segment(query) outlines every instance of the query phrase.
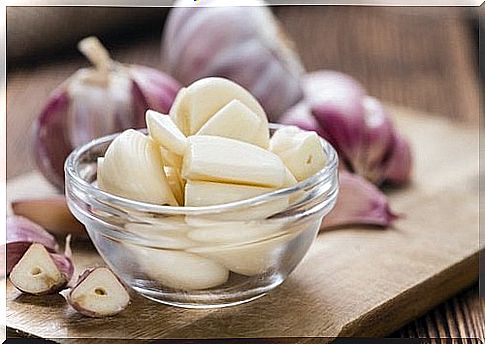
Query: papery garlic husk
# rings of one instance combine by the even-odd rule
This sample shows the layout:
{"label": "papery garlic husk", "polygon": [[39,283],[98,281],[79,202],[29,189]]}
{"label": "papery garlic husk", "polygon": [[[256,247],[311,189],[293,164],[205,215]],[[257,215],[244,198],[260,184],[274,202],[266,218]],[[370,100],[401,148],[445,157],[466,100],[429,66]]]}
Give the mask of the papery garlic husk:
{"label": "papery garlic husk", "polygon": [[386,227],[390,226],[399,217],[391,211],[386,196],[375,186],[360,176],[344,171],[339,171],[339,184],[340,182],[339,195],[335,207],[324,219],[322,225],[324,229],[331,227],[350,225],[368,225]]}
{"label": "papery garlic husk", "polygon": [[21,216],[8,216],[6,223],[6,274],[8,275],[33,242],[41,244],[51,252],[57,252],[59,248],[58,244],[54,236],[52,235],[39,225]]}
{"label": "papery garlic husk", "polygon": [[329,141],[337,150],[342,165],[350,171],[362,176],[377,185],[387,182],[395,184],[403,184],[409,181],[412,167],[411,153],[408,142],[399,134],[382,104],[376,99],[367,95],[359,83],[347,75],[332,71],[319,71],[307,75],[303,80],[305,91],[305,100],[301,102],[288,111],[282,119],[281,123],[296,125],[307,130],[313,130]]}
{"label": "papery garlic husk", "polygon": [[300,100],[303,94],[300,84],[300,77],[304,72],[304,68],[291,42],[283,31],[280,24],[263,1],[255,0],[245,2],[245,6],[227,6],[227,2],[218,0],[208,0],[203,4],[211,7],[195,6],[192,0],[178,0],[174,5],[166,21],[162,43],[163,60],[172,76],[184,84],[187,85],[200,78],[211,76],[225,77],[234,81],[246,88],[260,101],[273,122],[289,108]]}
{"label": "papery garlic husk", "polygon": [[66,239],[64,254],[51,252],[42,244],[35,242],[30,245],[22,256],[13,267],[10,273],[10,280],[16,288],[25,293],[36,295],[41,295],[54,293],[65,288],[71,280],[74,271],[74,267],[72,261],[72,254],[70,246],[70,235]]}
{"label": "papery garlic husk", "polygon": [[88,239],[87,233],[84,226],[76,219],[69,210],[64,195],[59,195],[46,198],[32,199],[22,199],[16,200],[11,203],[12,210],[15,215],[22,216],[36,223],[51,233],[58,236],[64,236],[71,234],[78,239]]}
{"label": "papery garlic husk", "polygon": [[145,128],[144,118],[147,108],[167,114],[181,85],[171,77],[154,69],[137,65],[124,65],[111,60],[108,53],[96,38],[90,37],[79,42],[79,48],[95,66],[93,67],[80,69],[52,92],[48,101],[35,123],[35,138],[33,146],[37,165],[47,179],[61,190],[64,186],[64,174],[63,167],[65,159],[72,149],[98,137],[130,128]]}

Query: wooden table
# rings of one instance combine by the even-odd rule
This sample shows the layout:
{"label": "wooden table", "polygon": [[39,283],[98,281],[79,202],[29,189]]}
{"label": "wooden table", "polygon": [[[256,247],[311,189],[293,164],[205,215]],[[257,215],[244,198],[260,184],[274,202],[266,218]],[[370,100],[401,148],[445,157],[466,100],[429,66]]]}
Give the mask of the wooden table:
{"label": "wooden table", "polygon": [[[328,68],[344,71],[356,77],[368,88],[369,93],[389,102],[425,110],[431,114],[446,116],[458,121],[466,121],[478,125],[478,79],[476,49],[472,28],[469,24],[470,13],[463,9],[328,7],[278,7],[276,12],[295,41],[308,70]],[[67,55],[61,60],[21,67],[10,66],[7,78],[7,176],[11,177],[31,170],[34,166],[29,153],[30,139],[25,134],[50,90],[74,71],[83,62],[78,57]],[[479,297],[477,284],[470,288],[390,336],[415,337],[438,337],[485,338],[485,301]],[[114,56],[124,62],[133,62],[154,66],[159,66],[159,53],[158,38],[149,35],[144,39],[138,39],[134,42],[115,41]]]}

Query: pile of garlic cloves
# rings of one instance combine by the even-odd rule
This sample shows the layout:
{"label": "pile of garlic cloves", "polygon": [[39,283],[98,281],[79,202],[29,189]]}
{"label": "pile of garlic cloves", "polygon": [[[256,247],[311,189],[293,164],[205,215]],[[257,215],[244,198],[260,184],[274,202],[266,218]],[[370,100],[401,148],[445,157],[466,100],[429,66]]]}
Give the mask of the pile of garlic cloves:
{"label": "pile of garlic cloves", "polygon": [[326,159],[320,139],[315,132],[306,132],[294,127],[287,127],[277,130],[270,140],[267,116],[256,99],[242,87],[227,79],[211,77],[199,80],[179,92],[168,116],[151,110],[146,113],[148,136],[132,129],[124,131],[109,146],[104,157],[98,159],[98,187],[104,191],[134,200],[164,205],[179,206],[209,206],[242,200],[290,186],[315,174],[325,166]]}

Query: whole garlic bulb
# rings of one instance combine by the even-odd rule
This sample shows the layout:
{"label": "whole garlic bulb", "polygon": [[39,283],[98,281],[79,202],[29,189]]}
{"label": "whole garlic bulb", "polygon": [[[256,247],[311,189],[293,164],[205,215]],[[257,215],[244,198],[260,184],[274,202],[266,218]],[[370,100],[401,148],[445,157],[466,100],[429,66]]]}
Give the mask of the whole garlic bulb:
{"label": "whole garlic bulb", "polygon": [[270,119],[274,121],[288,109],[300,100],[303,94],[300,84],[300,77],[305,71],[298,56],[294,51],[292,43],[286,36],[278,22],[264,2],[257,0],[250,1],[244,6],[227,6],[227,2],[218,0],[207,0],[203,4],[211,7],[195,7],[192,0],[178,0],[174,6],[186,6],[173,8],[166,21],[162,43],[163,60],[172,76],[186,85],[202,77],[215,76],[225,77],[238,83],[251,92],[262,104]]}
{"label": "whole garlic bulb", "polygon": [[386,182],[397,184],[403,184],[409,181],[412,168],[412,157],[409,144],[397,131],[382,104],[376,99],[367,95],[364,89],[358,82],[347,75],[333,71],[318,71],[306,75],[302,81],[305,91],[305,99],[288,111],[281,123],[296,125],[304,129],[316,131],[336,148],[343,166],[349,170],[365,178],[375,184]]}
{"label": "whole garlic bulb", "polygon": [[143,128],[145,111],[151,109],[164,113],[168,112],[180,86],[173,78],[157,70],[143,66],[121,64],[111,60],[107,51],[95,37],[89,37],[79,43],[79,50],[93,63],[94,68],[81,68],[51,93],[50,98],[35,123],[35,132],[34,151],[37,164],[40,170],[49,181],[60,189],[64,187],[64,174],[63,167],[65,159],[72,149],[100,136],[120,131],[129,128]]}

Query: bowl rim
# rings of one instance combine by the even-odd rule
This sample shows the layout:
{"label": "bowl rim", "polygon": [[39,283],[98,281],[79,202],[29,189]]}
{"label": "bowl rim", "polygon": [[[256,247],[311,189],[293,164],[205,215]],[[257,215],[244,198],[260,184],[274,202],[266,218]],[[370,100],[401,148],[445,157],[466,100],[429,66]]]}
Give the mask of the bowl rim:
{"label": "bowl rim", "polygon": [[[98,146],[113,140],[122,132],[118,132],[95,139],[73,150],[69,155],[65,161],[64,167],[65,175],[65,187],[66,191],[72,189],[70,184],[88,194],[93,198],[99,201],[108,202],[111,206],[115,205],[128,210],[132,210],[157,214],[174,215],[202,215],[218,213],[237,210],[237,209],[261,204],[294,194],[305,189],[310,189],[318,185],[332,182],[338,172],[338,156],[333,146],[327,141],[319,136],[326,156],[327,161],[323,169],[312,176],[290,187],[277,189],[267,193],[243,200],[216,205],[204,206],[177,206],[161,205],[134,200],[119,196],[103,191],[94,185],[88,182],[80,176],[77,170],[81,156]],[[271,131],[290,126],[280,124],[269,123],[269,129]],[[338,181],[329,191],[329,198],[336,195],[336,191],[338,191]],[[66,192],[67,199],[69,200],[69,192]],[[146,128],[138,130],[146,132]]]}

